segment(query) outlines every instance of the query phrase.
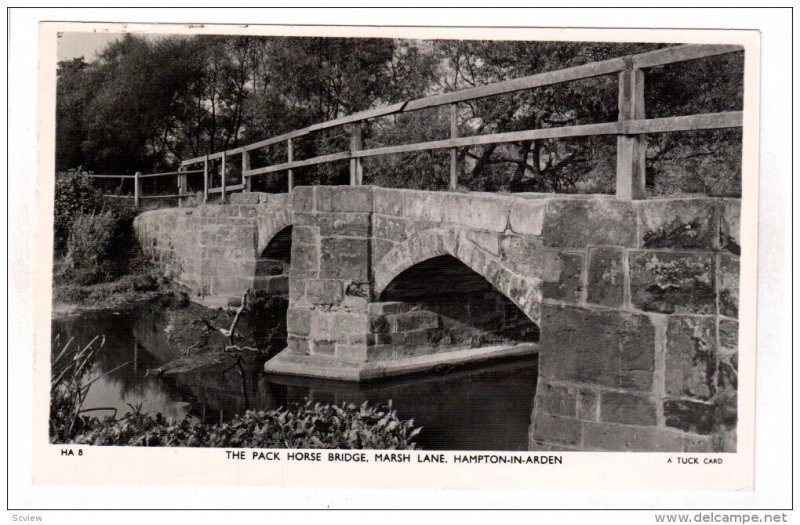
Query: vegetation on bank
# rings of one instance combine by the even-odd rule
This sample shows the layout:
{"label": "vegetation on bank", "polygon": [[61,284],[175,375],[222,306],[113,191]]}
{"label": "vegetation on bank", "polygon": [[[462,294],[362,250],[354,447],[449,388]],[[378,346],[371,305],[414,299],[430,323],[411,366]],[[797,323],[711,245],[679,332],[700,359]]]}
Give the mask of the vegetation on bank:
{"label": "vegetation on bank", "polygon": [[134,234],[133,223],[136,211],[122,204],[103,198],[86,172],[79,169],[57,177],[54,206],[54,237],[53,306],[56,317],[90,309],[118,308],[125,305],[176,293],[172,286],[143,255]]}
{"label": "vegetation on bank", "polygon": [[[211,424],[196,421],[188,417],[178,421],[169,420],[161,415],[142,412],[139,407],[132,407],[132,411],[117,419],[116,410],[103,408],[83,409],[83,403],[91,385],[101,377],[93,377],[91,371],[94,357],[102,348],[104,339],[97,337],[84,348],[75,348],[71,339],[60,349],[54,348],[51,377],[50,438],[51,443],[72,443],[94,445],[197,447],[383,449],[415,449],[414,437],[422,430],[411,420],[401,420],[390,406],[349,405],[341,406],[317,403],[297,404],[273,410],[251,410],[226,422]],[[95,415],[105,410],[112,413],[102,418]],[[129,364],[125,363],[108,374]]]}
{"label": "vegetation on bank", "polygon": [[413,420],[401,421],[390,407],[358,406],[352,405],[340,406],[328,404],[311,403],[264,411],[251,410],[220,424],[199,423],[187,418],[180,421],[170,421],[160,414],[155,415],[133,411],[120,418],[93,419],[70,441],[78,444],[136,446],[171,446],[246,448],[300,448],[361,449],[414,449],[413,439],[421,429],[414,428]]}

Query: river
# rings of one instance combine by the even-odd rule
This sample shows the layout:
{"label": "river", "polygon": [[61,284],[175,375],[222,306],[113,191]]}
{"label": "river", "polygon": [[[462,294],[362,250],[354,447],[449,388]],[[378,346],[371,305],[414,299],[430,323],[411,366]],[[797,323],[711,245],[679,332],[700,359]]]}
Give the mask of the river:
{"label": "river", "polygon": [[[271,409],[294,402],[387,403],[390,399],[400,418],[411,419],[424,428],[416,440],[419,448],[431,450],[527,450],[530,420],[537,377],[537,361],[535,357],[502,362],[471,368],[460,368],[444,373],[410,376],[361,384],[265,374],[262,367],[267,357],[247,359],[241,368],[159,375],[150,372],[179,354],[167,344],[164,335],[164,318],[160,306],[146,305],[131,310],[95,312],[52,322],[53,336],[60,333],[61,341],[72,336],[78,344],[84,345],[97,335],[105,336],[105,344],[99,353],[92,374],[99,376],[125,363],[130,363],[93,383],[83,408],[114,408],[118,417],[136,407],[148,412],[159,412],[169,418],[180,419],[187,415],[209,422],[224,420],[248,409]],[[255,325],[257,320],[245,319],[243,324]]]}

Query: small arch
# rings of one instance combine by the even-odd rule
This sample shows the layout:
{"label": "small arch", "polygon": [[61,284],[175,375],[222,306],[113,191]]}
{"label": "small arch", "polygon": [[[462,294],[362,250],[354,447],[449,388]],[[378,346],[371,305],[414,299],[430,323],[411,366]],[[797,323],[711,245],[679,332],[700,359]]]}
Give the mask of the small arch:
{"label": "small arch", "polygon": [[271,276],[288,274],[291,263],[292,236],[293,230],[292,224],[284,227],[272,236],[258,255],[256,259],[256,276]]}
{"label": "small arch", "polygon": [[257,225],[256,254],[262,254],[268,245],[279,233],[292,226],[293,222],[290,213],[285,210],[277,210],[279,213],[270,213],[265,216],[257,216]]}

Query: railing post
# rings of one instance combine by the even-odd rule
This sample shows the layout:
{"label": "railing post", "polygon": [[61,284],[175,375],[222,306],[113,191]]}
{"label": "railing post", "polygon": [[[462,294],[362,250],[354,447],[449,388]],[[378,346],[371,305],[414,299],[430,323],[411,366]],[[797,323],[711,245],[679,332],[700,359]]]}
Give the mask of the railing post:
{"label": "railing post", "polygon": [[[350,163],[350,185],[361,185],[363,182],[363,170],[361,158],[351,158]],[[360,122],[355,122],[351,130],[351,152],[358,151],[363,148],[362,137],[362,128]]]}
{"label": "railing post", "polygon": [[203,196],[203,201],[205,204],[208,200],[209,178],[209,156],[205,154],[204,163],[204,171],[203,175],[204,179]]}
{"label": "railing post", "polygon": [[140,206],[141,182],[140,178],[141,172],[136,171],[134,175],[134,204],[137,210]]}
{"label": "railing post", "polygon": [[221,176],[221,199],[224,204],[226,197],[226,167],[227,159],[226,152],[223,150],[221,160],[221,166],[220,170]]}
{"label": "railing post", "polygon": [[[637,200],[646,198],[645,177],[646,155],[646,134],[637,135],[619,135],[617,142],[616,196],[621,199],[628,200]],[[630,67],[620,73],[619,82],[619,122],[645,119],[644,94],[644,74],[643,70]]]}
{"label": "railing post", "polygon": [[[287,158],[288,162],[293,162],[293,143],[290,137],[287,141]],[[293,169],[289,168],[288,171],[288,193],[292,193],[294,185]]]}
{"label": "railing post", "polygon": [[[188,187],[187,182],[187,173],[180,173],[178,176],[178,194],[179,196],[178,201],[180,207],[183,203],[183,197],[187,192]],[[186,172],[186,167],[181,165],[178,169],[179,172]]]}
{"label": "railing post", "polygon": [[[457,161],[457,148],[450,148],[450,181],[449,186],[450,190],[456,190],[458,184]],[[459,130],[458,131],[457,110],[457,103],[450,104],[450,138],[454,139],[458,138]]]}
{"label": "railing post", "polygon": [[246,172],[250,170],[250,155],[247,150],[243,150],[242,153],[242,181],[245,185],[245,191],[250,193],[251,189],[251,177],[245,176]]}

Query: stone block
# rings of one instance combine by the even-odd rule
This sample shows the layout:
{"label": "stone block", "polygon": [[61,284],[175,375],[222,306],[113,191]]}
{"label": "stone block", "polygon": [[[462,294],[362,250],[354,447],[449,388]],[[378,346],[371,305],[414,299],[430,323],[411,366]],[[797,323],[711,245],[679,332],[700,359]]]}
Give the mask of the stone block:
{"label": "stone block", "polygon": [[366,345],[356,344],[352,344],[336,343],[335,348],[335,354],[336,358],[346,362],[353,362],[360,363],[368,361],[368,348]]}
{"label": "stone block", "polygon": [[713,256],[703,254],[687,253],[637,251],[630,253],[630,276],[631,302],[636,308],[646,311],[665,313],[713,314],[716,310],[715,281],[715,265]]}
{"label": "stone block", "polygon": [[392,330],[391,326],[385,315],[376,314],[370,314],[370,332],[376,334],[390,333]]}
{"label": "stone block", "polygon": [[734,321],[723,319],[719,320],[719,345],[720,353],[736,353],[738,350],[738,321]]}
{"label": "stone block", "polygon": [[598,399],[598,394],[591,390],[582,389],[578,391],[577,400],[577,415],[578,419],[589,421],[597,421]]}
{"label": "stone block", "polygon": [[335,352],[335,342],[331,341],[312,341],[311,346],[312,346],[311,350],[313,354],[327,355],[332,356]]}
{"label": "stone block", "polygon": [[478,230],[489,231],[501,233],[505,231],[508,225],[509,207],[509,200],[506,198],[453,194],[444,202],[443,221],[448,223],[455,224]]}
{"label": "stone block", "polygon": [[542,382],[538,382],[535,398],[535,410],[539,413],[544,413],[552,415],[572,417],[576,417],[576,396],[574,390],[558,385],[552,385]]}
{"label": "stone block", "polygon": [[407,222],[404,218],[381,216],[383,215],[373,215],[373,236],[376,238],[390,240],[396,242],[402,242],[407,238],[406,231]]}
{"label": "stone block", "polygon": [[623,304],[624,296],[624,285],[623,250],[618,248],[597,248],[589,250],[589,256],[587,302],[613,307],[618,307]]}
{"label": "stone block", "polygon": [[387,302],[373,302],[369,304],[368,311],[370,315],[381,315],[401,313],[409,311],[414,307],[414,303],[409,303],[397,301],[391,301]]}
{"label": "stone block", "polygon": [[322,238],[322,249],[320,269],[320,278],[326,278],[341,279],[359,281],[367,281],[369,277],[369,239],[340,238]]}
{"label": "stone block", "polygon": [[654,326],[647,316],[613,311],[600,311],[568,306],[545,305],[542,312],[540,344],[543,350],[539,358],[540,377],[570,382],[580,382],[615,388],[621,388],[640,391],[649,391],[652,383],[654,366],[655,334]]}
{"label": "stone block", "polygon": [[335,315],[333,312],[329,312],[318,310],[312,310],[310,322],[310,330],[309,334],[312,339],[317,340],[336,340],[337,333],[340,333],[335,322]]}
{"label": "stone block", "polygon": [[295,276],[294,280],[290,274],[289,283],[289,300],[294,304],[301,300],[305,301],[305,278],[299,278]]}
{"label": "stone block", "polygon": [[260,199],[260,193],[250,192],[242,192],[240,193],[236,193],[230,194],[229,199],[231,204],[257,204]]}
{"label": "stone block", "polygon": [[293,227],[301,226],[318,227],[319,215],[321,214],[308,212],[295,211],[293,215]]}
{"label": "stone block", "polygon": [[292,207],[295,212],[312,212],[314,209],[314,194],[315,186],[300,186],[293,189],[291,196],[292,200]]}
{"label": "stone block", "polygon": [[480,248],[494,255],[500,255],[500,239],[498,234],[478,231],[468,231],[463,235]]}
{"label": "stone block", "polygon": [[656,406],[652,399],[643,396],[617,392],[605,392],[601,394],[600,403],[600,421],[645,426],[652,426],[656,424]]}
{"label": "stone block", "polygon": [[333,330],[337,336],[343,334],[352,334],[363,335],[369,332],[370,323],[366,313],[335,312]]}
{"label": "stone block", "polygon": [[305,289],[307,298],[313,305],[332,305],[337,304],[342,301],[343,297],[342,282],[338,280],[327,280],[309,279],[306,283]]}
{"label": "stone block", "polygon": [[712,404],[683,400],[666,400],[663,404],[663,410],[666,426],[679,429],[687,432],[691,432],[705,435],[710,434],[717,429],[717,408]]}
{"label": "stone block", "polygon": [[548,201],[542,232],[544,246],[582,248],[592,245],[607,245],[631,247],[636,243],[636,217],[631,203],[614,199],[565,199]]}
{"label": "stone block", "polygon": [[365,186],[316,186],[316,210],[319,212],[372,212],[372,192],[371,187]]}
{"label": "stone block", "polygon": [[409,191],[407,190],[402,193],[403,203],[403,216],[411,219],[415,219],[437,223],[442,222],[443,206],[448,193],[428,191]]}
{"label": "stone block", "polygon": [[538,236],[541,235],[542,231],[545,210],[547,205],[545,200],[537,200],[525,199],[515,202],[511,207],[509,217],[509,223],[511,230],[518,234]]}
{"label": "stone block", "polygon": [[579,303],[581,299],[583,256],[579,254],[547,252],[542,257],[543,264],[541,269],[543,282],[542,287],[543,298],[572,303]]}
{"label": "stone block", "polygon": [[700,248],[711,249],[715,248],[717,239],[716,202],[712,199],[656,199],[637,202],[639,208],[641,224],[640,232],[641,236],[641,245],[647,248]]}
{"label": "stone block", "polygon": [[298,275],[302,275],[309,278],[315,277],[319,271],[319,253],[316,245],[306,244],[293,244],[291,251],[291,263],[290,272]]}
{"label": "stone block", "polygon": [[719,313],[725,316],[734,318],[738,318],[739,294],[740,260],[738,256],[722,254],[719,259],[718,279],[719,289]]}
{"label": "stone block", "polygon": [[315,244],[319,234],[319,230],[317,227],[309,226],[292,226],[292,244]]}
{"label": "stone block", "polygon": [[439,322],[439,316],[433,312],[420,310],[395,314],[385,315],[389,323],[393,332],[402,332],[438,328]]}
{"label": "stone block", "polygon": [[720,232],[719,231],[721,248],[737,256],[741,255],[740,224],[741,199],[723,199],[721,203]]}
{"label": "stone block", "polygon": [[371,230],[371,214],[367,213],[336,213],[332,214],[319,214],[318,219],[319,228],[321,236],[335,236],[369,237]]}
{"label": "stone block", "polygon": [[386,361],[390,361],[396,359],[396,348],[390,345],[384,344],[374,344],[376,345],[369,346],[367,350],[367,362]]}
{"label": "stone block", "polygon": [[577,445],[581,443],[582,433],[582,425],[580,421],[572,418],[558,417],[547,414],[535,412],[533,424],[533,438],[538,441],[549,443],[559,443],[569,445]]}
{"label": "stone block", "polygon": [[372,240],[372,253],[373,265],[376,265],[380,263],[384,257],[394,249],[396,245],[394,242],[382,239],[374,238]]}
{"label": "stone block", "polygon": [[375,187],[373,190],[373,209],[375,214],[386,215],[398,217],[403,217],[403,194],[404,190],[391,189]]}
{"label": "stone block", "polygon": [[715,319],[711,317],[692,317],[670,316],[668,320],[665,371],[665,385],[666,393],[675,396],[707,400],[714,396],[716,389],[714,384],[716,371],[716,332]]}
{"label": "stone block", "polygon": [[287,338],[287,349],[292,353],[304,355],[308,355],[310,351],[310,347],[308,339],[304,337],[300,337],[289,335]]}
{"label": "stone block", "polygon": [[683,443],[680,434],[666,430],[653,427],[632,426],[612,423],[603,423],[585,422],[583,426],[584,450],[619,451],[666,452],[683,452]]}
{"label": "stone block", "polygon": [[738,322],[725,320],[719,320],[719,352],[718,363],[717,384],[719,391],[725,394],[736,394],[738,382],[738,354],[737,350],[738,330]]}
{"label": "stone block", "polygon": [[687,452],[706,453],[715,452],[714,440],[709,436],[685,435],[683,439],[684,444],[683,451]]}

